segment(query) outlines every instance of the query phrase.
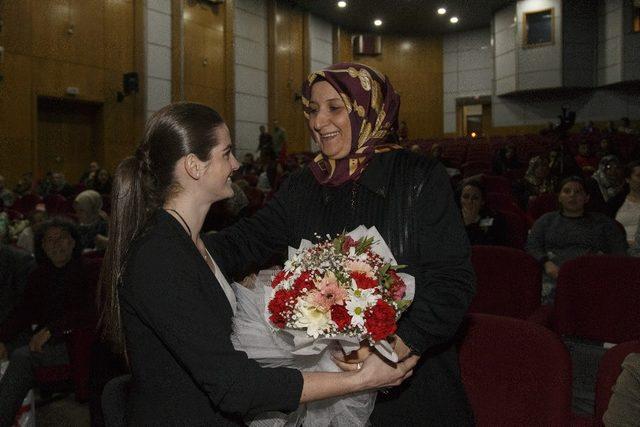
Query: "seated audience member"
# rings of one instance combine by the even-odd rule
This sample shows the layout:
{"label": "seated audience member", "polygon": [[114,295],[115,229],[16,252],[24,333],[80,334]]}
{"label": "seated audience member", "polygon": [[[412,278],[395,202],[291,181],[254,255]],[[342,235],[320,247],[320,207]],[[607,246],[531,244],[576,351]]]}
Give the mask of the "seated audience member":
{"label": "seated audience member", "polygon": [[463,219],[469,240],[472,245],[506,245],[506,222],[503,216],[498,213],[490,211],[485,204],[485,192],[484,188],[480,182],[475,180],[463,181],[460,193],[460,206]]}
{"label": "seated audience member", "polygon": [[592,121],[588,121],[586,125],[581,129],[582,133],[594,133],[598,131],[598,130],[595,126],[594,122]]}
{"label": "seated audience member", "polygon": [[454,177],[460,174],[460,170],[454,167],[449,160],[442,157],[443,152],[442,148],[439,144],[435,143],[430,147],[430,157],[437,160],[445,166],[447,172],[450,177]]}
{"label": "seated audience member", "polygon": [[84,184],[82,185],[88,186],[90,181],[94,179],[96,174],[100,169],[99,165],[97,161],[92,161],[88,166],[87,170],[82,174],[80,180],[79,179],[79,184]]}
{"label": "seated audience member", "polygon": [[580,168],[584,176],[590,176],[594,173],[598,166],[598,161],[597,157],[592,154],[589,146],[588,142],[583,140],[579,143],[578,148],[578,154],[574,158],[576,163]]}
{"label": "seated audience member", "polygon": [[621,124],[619,128],[618,127],[618,132],[627,134],[631,134],[635,133],[635,131],[631,126],[630,119],[627,117],[623,117],[621,120]]}
{"label": "seated audience member", "polygon": [[111,192],[112,183],[112,179],[110,173],[105,169],[99,169],[93,176],[93,177],[88,180],[86,185],[90,189],[94,190],[102,195],[109,195]]}
{"label": "seated audience member", "polygon": [[640,220],[640,161],[633,161],[626,166],[625,171],[625,177],[628,188],[628,192],[622,204],[617,210],[615,218],[618,222],[624,226],[628,242],[630,246],[634,245],[637,228]]}
{"label": "seated audience member", "polygon": [[589,210],[603,213],[612,217],[614,217],[625,196],[624,173],[619,160],[616,156],[610,155],[604,157],[600,160],[598,170],[586,182],[586,189],[590,198],[588,206]]}
{"label": "seated audience member", "polygon": [[[74,328],[95,328],[95,317],[93,299],[94,289],[90,289],[88,272],[82,260],[77,229],[72,222],[62,219],[53,219],[43,224],[36,237],[36,258],[38,266],[29,276],[23,298],[15,307],[9,316],[0,326],[0,359],[9,355],[10,362],[7,370],[0,380],[0,420],[13,420],[28,390],[34,386],[33,369],[39,366],[66,364],[69,360],[64,338]],[[28,346],[13,348],[12,341],[21,331],[32,331],[32,335]]]}
{"label": "seated audience member", "polygon": [[617,156],[617,152],[611,141],[606,138],[600,140],[597,152],[596,151],[596,156],[599,162],[603,158],[607,156]]}
{"label": "seated audience member", "polygon": [[520,169],[522,165],[518,160],[516,156],[516,152],[514,144],[509,144],[504,147],[500,148],[496,154],[492,167],[494,174],[499,175],[503,175],[508,172]]}
{"label": "seated audience member", "polygon": [[37,183],[37,192],[40,196],[45,197],[51,194],[53,186],[53,172],[47,171],[43,177]]}
{"label": "seated audience member", "polygon": [[398,132],[398,139],[400,142],[405,141],[408,139],[409,132],[407,123],[405,121],[401,121]]}
{"label": "seated audience member", "polygon": [[35,210],[29,213],[28,217],[29,225],[22,230],[18,236],[16,245],[34,255],[34,241],[35,231],[47,218],[47,213],[43,205],[37,206]]}
{"label": "seated audience member", "polygon": [[107,234],[108,224],[106,219],[106,215],[102,210],[102,196],[93,190],[85,190],[76,197],[73,206],[77,216],[79,225],[78,229],[79,231],[80,239],[78,243],[82,249],[97,250],[106,250],[107,238]]}
{"label": "seated audience member", "polygon": [[28,276],[35,266],[33,255],[21,249],[4,244],[0,242],[0,324],[5,320],[12,309],[21,298],[26,287]]}
{"label": "seated audience member", "polygon": [[638,426],[640,418],[640,353],[630,353],[624,360],[622,364],[622,371],[617,380],[613,388],[613,393],[610,398],[608,407],[602,419],[606,427]]}
{"label": "seated audience member", "polygon": [[261,162],[263,163],[269,159],[275,159],[276,155],[274,150],[274,146],[273,139],[272,135],[267,131],[265,126],[261,125],[259,128],[260,133],[259,138],[258,150]]}
{"label": "seated audience member", "polygon": [[16,196],[10,189],[6,188],[5,182],[5,178],[0,174],[0,207],[11,207],[15,200]]}
{"label": "seated audience member", "polygon": [[534,224],[527,241],[526,251],[534,257],[542,266],[544,271],[542,295],[542,303],[547,304],[553,303],[555,295],[555,287],[559,270],[563,263],[583,255],[600,253],[622,255],[626,253],[627,247],[625,236],[612,219],[600,213],[585,211],[585,206],[589,198],[586,192],[583,179],[579,177],[570,177],[563,180],[559,188],[558,200],[560,207],[559,211],[547,213],[538,219]]}
{"label": "seated audience member", "polygon": [[547,158],[540,156],[535,156],[530,159],[528,168],[524,178],[514,185],[514,193],[522,209],[526,211],[529,201],[541,194],[552,192],[554,187],[555,179],[551,176]]}
{"label": "seated audience member", "polygon": [[255,160],[253,154],[249,153],[246,153],[243,158],[242,164],[236,173],[239,176],[249,175],[252,174],[256,174],[258,171],[255,164]]}
{"label": "seated audience member", "polygon": [[17,197],[21,197],[33,193],[32,184],[33,186],[33,180],[32,173],[28,172],[23,174],[16,184],[13,191]]}
{"label": "seated audience member", "polygon": [[629,255],[631,256],[640,257],[640,221],[639,223],[636,232],[634,240],[634,244],[629,248]]}
{"label": "seated audience member", "polygon": [[72,186],[67,182],[65,177],[62,172],[55,172],[51,174],[51,186],[48,193],[49,195],[58,194],[68,199],[74,195],[74,190]]}

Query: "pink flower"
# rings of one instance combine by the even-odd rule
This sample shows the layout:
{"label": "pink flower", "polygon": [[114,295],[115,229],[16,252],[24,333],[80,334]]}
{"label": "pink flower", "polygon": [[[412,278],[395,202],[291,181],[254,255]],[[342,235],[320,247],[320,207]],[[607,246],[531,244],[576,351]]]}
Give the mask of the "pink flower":
{"label": "pink flower", "polygon": [[343,305],[348,293],[336,283],[330,283],[323,287],[309,293],[308,301],[315,306],[328,311],[334,305]]}
{"label": "pink flower", "polygon": [[366,274],[372,276],[372,274],[370,274],[373,270],[371,266],[367,263],[362,261],[347,261],[346,264],[346,269],[351,272],[358,272]]}
{"label": "pink flower", "polygon": [[394,271],[390,269],[389,274],[394,280],[390,290],[392,297],[394,301],[399,301],[404,297],[406,290],[406,285],[400,276]]}

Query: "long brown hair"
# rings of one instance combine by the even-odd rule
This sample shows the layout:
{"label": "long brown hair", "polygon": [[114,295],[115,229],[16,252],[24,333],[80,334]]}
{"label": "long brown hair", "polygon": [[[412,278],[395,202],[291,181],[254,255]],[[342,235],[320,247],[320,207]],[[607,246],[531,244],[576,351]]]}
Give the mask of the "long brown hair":
{"label": "long brown hair", "polygon": [[225,123],[220,115],[209,107],[194,103],[175,103],[167,106],[155,113],[147,122],[143,141],[138,147],[134,156],[124,159],[117,168],[114,176],[111,197],[111,212],[109,228],[109,240],[101,271],[97,296],[100,313],[99,327],[103,338],[111,344],[115,353],[125,356],[124,338],[122,328],[118,295],[132,242],[148,229],[149,221],[153,214],[171,195],[180,190],[174,175],[175,166],[179,159],[193,152],[202,161],[209,160],[212,150],[217,144],[215,130]]}

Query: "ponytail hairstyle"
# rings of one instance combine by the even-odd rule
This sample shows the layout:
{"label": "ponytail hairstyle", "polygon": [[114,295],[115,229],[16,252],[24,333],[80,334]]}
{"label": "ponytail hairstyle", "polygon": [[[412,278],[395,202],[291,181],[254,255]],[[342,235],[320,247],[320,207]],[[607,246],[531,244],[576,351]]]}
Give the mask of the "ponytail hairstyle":
{"label": "ponytail hairstyle", "polygon": [[215,131],[225,123],[216,111],[204,105],[193,103],[175,103],[167,106],[157,112],[147,121],[143,140],[136,150],[135,155],[125,159],[118,165],[113,180],[111,199],[111,211],[109,227],[109,240],[100,275],[97,296],[97,304],[100,314],[98,326],[103,339],[111,344],[115,353],[126,358],[118,295],[132,242],[145,232],[155,211],[180,190],[174,174],[176,163],[182,158],[192,153],[202,161],[209,161],[212,149],[218,144]]}

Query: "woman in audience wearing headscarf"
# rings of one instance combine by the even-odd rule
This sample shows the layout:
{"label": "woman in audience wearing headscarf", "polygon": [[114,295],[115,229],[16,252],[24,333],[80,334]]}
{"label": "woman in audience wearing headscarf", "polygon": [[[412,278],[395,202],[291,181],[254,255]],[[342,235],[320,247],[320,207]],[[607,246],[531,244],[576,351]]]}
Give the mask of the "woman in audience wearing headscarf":
{"label": "woman in audience wearing headscarf", "polygon": [[[473,424],[473,418],[460,377],[456,351],[453,339],[474,294],[474,284],[468,241],[445,168],[437,160],[417,155],[389,142],[388,136],[396,130],[400,98],[386,76],[363,64],[341,63],[311,74],[305,81],[303,88],[303,103],[309,129],[321,151],[309,165],[286,180],[269,203],[252,218],[242,220],[217,234],[205,237],[206,244],[228,277],[244,277],[248,264],[262,265],[275,254],[282,254],[288,246],[297,247],[302,238],[314,240],[314,235],[334,235],[361,225],[377,228],[399,263],[407,265],[406,272],[416,277],[416,296],[410,308],[401,316],[393,341],[400,360],[416,354],[421,357],[411,381],[378,396],[371,418],[373,425],[397,425],[414,426],[441,425],[444,419],[448,425],[464,426]],[[361,356],[349,362],[363,362]]]}
{"label": "woman in audience wearing headscarf", "polygon": [[[626,188],[616,198],[619,205],[616,211],[615,219],[624,227],[629,245],[633,246],[636,239],[636,233],[640,219],[640,161],[635,160],[629,163],[625,168],[625,172]],[[625,198],[620,197],[621,195]]]}
{"label": "woman in audience wearing headscarf", "polygon": [[541,265],[544,271],[542,297],[542,302],[546,304],[553,303],[555,295],[555,286],[560,268],[564,262],[588,254],[595,254],[599,253],[624,255],[627,249],[627,243],[624,234],[612,219],[600,213],[586,211],[585,206],[590,198],[586,192],[583,179],[575,176],[564,179],[560,184],[558,198],[560,207],[559,211],[547,213],[538,219],[534,224],[528,238],[526,249]]}
{"label": "woman in audience wearing headscarf", "polygon": [[547,158],[540,156],[535,156],[530,159],[527,171],[523,179],[514,186],[514,192],[521,207],[525,210],[531,200],[541,194],[552,192],[555,184],[555,179],[550,173],[549,163]]}
{"label": "woman in audience wearing headscarf", "polygon": [[619,160],[615,155],[609,155],[602,158],[599,163],[598,169],[586,183],[586,189],[590,198],[588,205],[589,210],[603,213],[613,218],[617,211],[624,201],[626,195],[625,188],[624,173]]}
{"label": "woman in audience wearing headscarf", "polygon": [[92,249],[103,250],[106,248],[108,223],[107,224],[106,215],[102,210],[102,196],[94,190],[85,190],[76,197],[73,206],[77,216],[79,225],[80,243],[83,249]]}

